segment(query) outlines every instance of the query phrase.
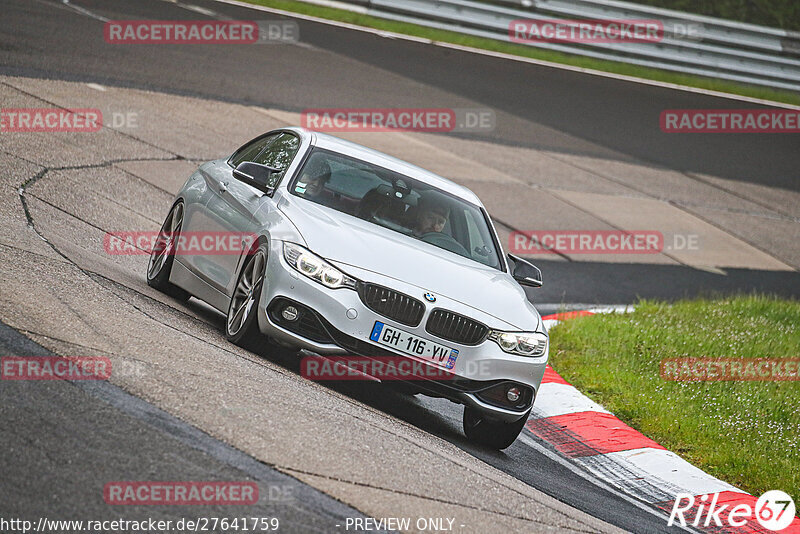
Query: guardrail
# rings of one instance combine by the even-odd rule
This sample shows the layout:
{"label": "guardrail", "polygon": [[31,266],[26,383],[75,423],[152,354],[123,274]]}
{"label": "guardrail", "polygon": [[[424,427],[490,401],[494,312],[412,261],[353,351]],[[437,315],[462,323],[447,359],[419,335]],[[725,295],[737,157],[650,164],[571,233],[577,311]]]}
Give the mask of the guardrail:
{"label": "guardrail", "polygon": [[613,0],[497,0],[491,3],[462,0],[341,0],[334,2],[323,0],[304,0],[309,2],[350,8],[373,16],[510,42],[510,23],[521,19],[543,22],[558,19],[605,21],[628,20],[653,20],[663,24],[663,35],[658,41],[638,42],[561,42],[526,41],[522,44],[565,53],[662,69],[678,72],[796,91],[800,91],[800,33]]}

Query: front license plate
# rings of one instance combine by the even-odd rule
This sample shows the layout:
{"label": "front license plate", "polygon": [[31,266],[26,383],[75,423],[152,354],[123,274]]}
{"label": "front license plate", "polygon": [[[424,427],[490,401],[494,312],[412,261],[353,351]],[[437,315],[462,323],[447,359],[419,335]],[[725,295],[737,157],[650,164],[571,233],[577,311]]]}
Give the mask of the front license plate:
{"label": "front license plate", "polygon": [[382,345],[390,347],[400,352],[428,360],[449,370],[454,367],[458,353],[458,349],[453,349],[385,324],[376,320],[370,336],[371,340]]}

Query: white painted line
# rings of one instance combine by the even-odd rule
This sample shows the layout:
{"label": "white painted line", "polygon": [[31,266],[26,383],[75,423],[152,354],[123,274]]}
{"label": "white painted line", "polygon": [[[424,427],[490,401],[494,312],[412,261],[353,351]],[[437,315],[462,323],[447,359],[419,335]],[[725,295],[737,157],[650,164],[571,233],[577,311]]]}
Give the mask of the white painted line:
{"label": "white painted line", "polygon": [[216,17],[217,13],[211,10],[198,6],[187,4],[180,4],[180,7],[192,11],[211,17]]}
{"label": "white painted line", "polygon": [[366,27],[283,10],[245,3],[238,0],[213,0],[213,1],[250,9],[284,15],[290,17],[373,34],[383,37],[427,44],[497,58],[555,68],[596,76],[670,89],[727,99],[737,101],[795,110],[800,110],[800,106],[756,98],[658,81],[568,65],[492,51],[426,39],[393,32]]}
{"label": "white painted line", "polygon": [[[732,485],[718,479],[694,466],[674,453],[667,450],[647,447],[585,457],[579,457],[568,460],[551,451],[548,457],[556,456],[562,460],[562,464],[572,462],[599,479],[627,494],[636,495],[637,488],[657,488],[665,495],[674,497],[678,492],[699,495],[725,491],[744,492]],[[610,413],[572,386],[558,383],[542,383],[536,399],[535,411],[547,417],[582,411],[599,411]],[[601,306],[585,309],[594,313],[625,312],[634,310],[632,306]],[[525,434],[525,443],[533,447],[539,443]],[[559,320],[547,320],[548,325],[557,324]],[[661,499],[662,495],[648,495],[652,499]]]}
{"label": "white painted line", "polygon": [[538,415],[545,417],[550,417],[574,413],[590,411],[611,414],[607,410],[581,393],[574,386],[557,383],[542,383],[536,397],[535,404],[535,409]]}
{"label": "white painted line", "polygon": [[[586,311],[592,314],[615,313],[628,313],[634,311],[635,307],[632,305],[610,305],[606,306],[590,307],[583,310],[579,310],[574,308],[562,313],[567,313],[581,311]],[[559,319],[543,319],[543,324],[548,331],[554,326],[563,321]],[[545,314],[544,316],[554,315],[561,312],[557,312],[553,314]]]}
{"label": "white painted line", "polygon": [[92,12],[82,7],[71,4],[69,0],[62,0],[62,3],[66,6],[80,13],[100,21],[109,23],[110,19],[103,17]]}
{"label": "white painted line", "polygon": [[694,269],[712,273],[718,275],[727,276],[727,272],[720,268],[715,266],[693,265],[689,265]]}
{"label": "white painted line", "polygon": [[663,481],[669,484],[680,487],[684,491],[693,495],[698,495],[726,491],[745,492],[702,471],[674,453],[667,450],[650,448],[635,449],[610,453],[603,456],[610,461],[626,465],[630,469],[640,472],[646,480]]}
{"label": "white painted line", "polygon": [[361,14],[367,14],[369,10],[365,7],[332,0],[298,0],[306,3],[349,11]]}
{"label": "white painted line", "polygon": [[635,307],[632,305],[615,305],[611,306],[605,306],[586,308],[588,312],[596,314],[609,313],[628,313],[634,311]]}

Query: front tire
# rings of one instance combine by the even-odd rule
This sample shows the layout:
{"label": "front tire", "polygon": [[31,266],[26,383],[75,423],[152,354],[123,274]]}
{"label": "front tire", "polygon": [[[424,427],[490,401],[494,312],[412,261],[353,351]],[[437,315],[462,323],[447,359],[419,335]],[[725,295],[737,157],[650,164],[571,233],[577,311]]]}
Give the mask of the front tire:
{"label": "front tire", "polygon": [[230,302],[226,320],[226,338],[231,342],[239,346],[255,351],[267,340],[258,329],[257,309],[266,272],[267,258],[266,246],[261,245],[248,259],[241,271]]}
{"label": "front tire", "polygon": [[463,417],[463,426],[465,434],[472,442],[494,449],[501,450],[510,446],[516,439],[524,427],[527,420],[527,414],[516,421],[509,423],[487,419],[481,412],[469,406],[465,406]]}
{"label": "front tire", "polygon": [[151,252],[146,276],[148,285],[170,296],[185,302],[191,296],[188,292],[170,282],[169,278],[174,261],[183,220],[184,208],[183,202],[178,202],[172,208],[166,218],[160,230]]}

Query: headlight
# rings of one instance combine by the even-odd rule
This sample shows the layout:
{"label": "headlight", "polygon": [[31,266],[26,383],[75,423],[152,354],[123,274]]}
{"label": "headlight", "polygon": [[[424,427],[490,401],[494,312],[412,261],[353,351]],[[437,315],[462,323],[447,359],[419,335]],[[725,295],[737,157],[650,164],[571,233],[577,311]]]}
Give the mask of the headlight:
{"label": "headlight", "polygon": [[489,338],[497,343],[503,351],[524,356],[537,357],[544,355],[547,349],[548,343],[548,338],[544,333],[513,332],[491,331]]}
{"label": "headlight", "polygon": [[302,274],[330,288],[336,289],[344,287],[356,290],[357,280],[347,275],[301,246],[292,243],[284,242],[283,247],[284,257],[288,264]]}

